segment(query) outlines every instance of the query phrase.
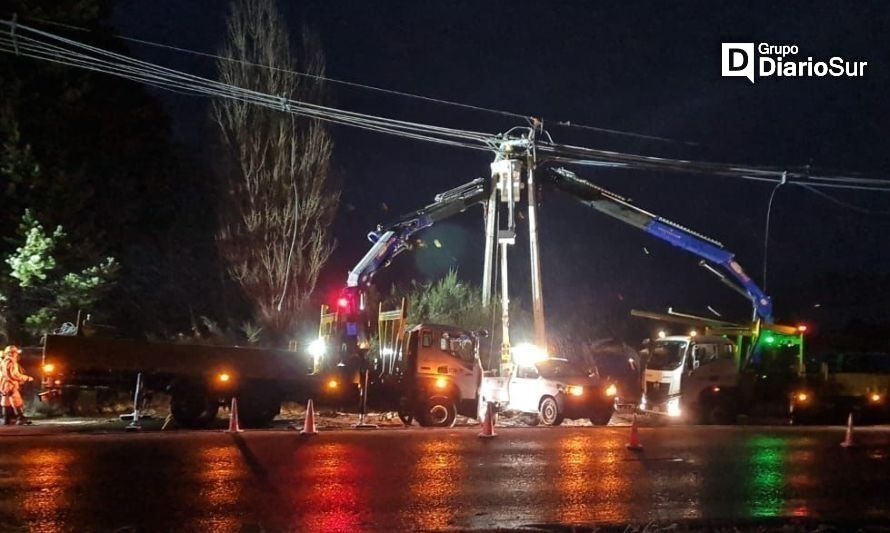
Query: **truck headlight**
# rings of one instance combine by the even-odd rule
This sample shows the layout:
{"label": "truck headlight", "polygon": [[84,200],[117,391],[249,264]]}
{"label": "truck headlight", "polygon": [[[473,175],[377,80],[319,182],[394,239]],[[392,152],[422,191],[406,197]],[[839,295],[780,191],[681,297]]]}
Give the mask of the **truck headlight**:
{"label": "truck headlight", "polygon": [[681,416],[681,410],[680,405],[679,398],[673,398],[667,402],[667,415],[670,417],[677,417]]}
{"label": "truck headlight", "polygon": [[566,394],[573,396],[582,396],[584,391],[582,386],[568,385],[565,389]]}
{"label": "truck headlight", "polygon": [[617,396],[617,386],[614,384],[610,384],[604,391],[605,396],[609,397],[613,397]]}
{"label": "truck headlight", "polygon": [[803,404],[808,403],[811,399],[810,393],[803,391],[799,391],[793,395],[793,400],[797,403]]}
{"label": "truck headlight", "polygon": [[870,393],[868,397],[870,402],[871,403],[876,404],[881,402],[883,398],[881,394],[877,393]]}

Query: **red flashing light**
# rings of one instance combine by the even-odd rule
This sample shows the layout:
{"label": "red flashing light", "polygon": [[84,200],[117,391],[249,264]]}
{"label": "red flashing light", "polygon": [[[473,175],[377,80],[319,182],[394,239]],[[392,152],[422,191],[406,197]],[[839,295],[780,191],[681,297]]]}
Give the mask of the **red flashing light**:
{"label": "red flashing light", "polygon": [[347,308],[349,304],[349,302],[348,298],[344,297],[340,297],[339,299],[338,297],[337,303],[338,307],[343,308]]}
{"label": "red flashing light", "polygon": [[797,328],[798,332],[802,333],[806,332],[808,328],[807,327],[806,325],[798,325]]}

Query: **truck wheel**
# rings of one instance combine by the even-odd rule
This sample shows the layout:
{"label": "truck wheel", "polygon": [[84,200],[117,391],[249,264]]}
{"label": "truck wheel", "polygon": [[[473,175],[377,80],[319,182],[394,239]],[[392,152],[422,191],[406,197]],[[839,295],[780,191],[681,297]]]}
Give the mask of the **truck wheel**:
{"label": "truck wheel", "polygon": [[557,402],[553,397],[548,396],[543,398],[540,404],[539,411],[540,419],[543,424],[549,426],[558,426],[564,421],[564,414],[560,412]]}
{"label": "truck wheel", "polygon": [[400,411],[397,414],[400,421],[406,426],[411,426],[413,422],[414,418],[414,414],[407,414]]}
{"label": "truck wheel", "polygon": [[280,413],[281,401],[275,393],[263,391],[247,389],[238,397],[239,416],[241,424],[247,428],[260,428],[270,426],[275,417]]}
{"label": "truck wheel", "polygon": [[456,409],[452,399],[445,397],[434,397],[427,400],[420,417],[419,422],[426,427],[451,427],[455,424],[456,418]]}
{"label": "truck wheel", "polygon": [[611,419],[613,414],[613,410],[611,408],[610,410],[597,413],[595,413],[589,418],[590,422],[594,425],[608,425]]}
{"label": "truck wheel", "polygon": [[702,406],[702,411],[700,417],[702,424],[711,425],[722,425],[733,424],[735,421],[735,417],[731,411],[719,402],[718,403],[706,404]]}
{"label": "truck wheel", "polygon": [[177,424],[185,428],[197,429],[205,427],[216,418],[219,407],[217,403],[211,399],[203,388],[197,387],[183,387],[175,389],[172,393],[170,404],[171,413]]}

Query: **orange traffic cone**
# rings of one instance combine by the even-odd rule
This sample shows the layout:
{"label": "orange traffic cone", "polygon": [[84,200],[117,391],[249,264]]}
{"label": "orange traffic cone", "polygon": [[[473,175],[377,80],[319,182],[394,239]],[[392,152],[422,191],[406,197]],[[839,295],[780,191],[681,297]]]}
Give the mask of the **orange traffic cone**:
{"label": "orange traffic cone", "polygon": [[232,400],[230,412],[228,432],[231,433],[239,433],[243,431],[240,427],[237,403],[237,399],[233,396]]}
{"label": "orange traffic cone", "polygon": [[492,438],[496,436],[494,429],[495,422],[494,419],[495,415],[494,413],[493,404],[487,403],[485,414],[482,425],[482,430],[477,436],[481,438]]}
{"label": "orange traffic cone", "polygon": [[848,417],[846,435],[844,441],[840,445],[845,448],[855,447],[856,445],[853,438],[853,414],[851,411]]}
{"label": "orange traffic cone", "polygon": [[309,399],[307,403],[306,414],[304,422],[304,426],[300,433],[301,435],[308,436],[316,435],[317,433],[314,414],[313,400]]}
{"label": "orange traffic cone", "polygon": [[635,451],[642,451],[643,447],[640,441],[639,436],[636,414],[634,413],[632,417],[632,422],[630,432],[630,439],[626,447],[628,450]]}

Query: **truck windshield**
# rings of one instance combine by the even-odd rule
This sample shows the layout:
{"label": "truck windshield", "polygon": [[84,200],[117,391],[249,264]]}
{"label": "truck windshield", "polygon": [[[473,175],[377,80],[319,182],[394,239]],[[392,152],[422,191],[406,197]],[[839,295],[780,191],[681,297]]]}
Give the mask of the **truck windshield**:
{"label": "truck windshield", "polygon": [[463,334],[455,334],[443,333],[440,342],[440,349],[447,352],[454,357],[458,358],[466,362],[473,362],[476,356],[474,340],[470,336]]}
{"label": "truck windshield", "polygon": [[647,368],[655,370],[675,370],[681,365],[687,344],[685,341],[656,341],[650,345],[649,349],[651,354],[647,364]]}
{"label": "truck windshield", "polygon": [[540,376],[546,379],[552,379],[574,377],[588,377],[589,374],[585,372],[578,367],[564,360],[547,360],[535,364]]}

